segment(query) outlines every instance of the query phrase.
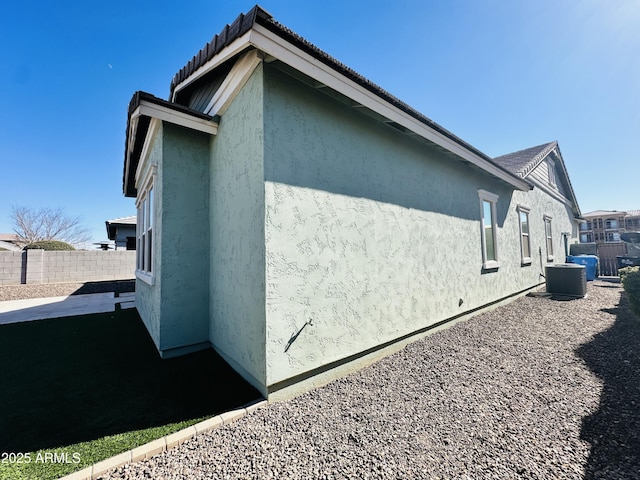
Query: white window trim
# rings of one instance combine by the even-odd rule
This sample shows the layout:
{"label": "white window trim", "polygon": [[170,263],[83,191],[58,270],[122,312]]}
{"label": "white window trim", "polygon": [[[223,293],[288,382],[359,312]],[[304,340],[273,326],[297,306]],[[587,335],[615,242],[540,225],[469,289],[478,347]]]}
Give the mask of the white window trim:
{"label": "white window trim", "polygon": [[[155,248],[156,244],[154,239],[156,231],[155,212],[157,199],[156,184],[156,176],[157,168],[153,164],[149,169],[141,188],[137,188],[138,192],[136,203],[137,214],[136,231],[136,278],[150,285],[155,285],[155,269],[156,255],[151,252],[151,261],[149,266],[150,270],[145,270],[144,265],[147,261],[145,256],[149,253],[146,245],[141,249],[141,239],[143,235],[149,235],[152,237],[151,248]],[[140,214],[141,210],[150,191],[153,191],[152,206],[148,207],[141,223]],[[146,233],[142,230],[146,228]],[[148,222],[144,220],[148,218]]]}
{"label": "white window trim", "polygon": [[[552,216],[545,214],[543,217],[545,233],[545,242],[547,257],[547,262],[551,262],[554,261],[553,243],[552,220]],[[549,240],[551,245],[551,252],[549,252]],[[549,226],[549,231],[547,231],[547,223]]]}
{"label": "white window trim", "polygon": [[[480,211],[480,220],[482,255],[483,269],[488,270],[492,270],[500,268],[498,243],[497,238],[497,212],[496,207],[499,196],[480,188],[478,191]],[[487,245],[484,226],[485,222],[483,201],[488,201],[491,205],[491,215],[493,242],[495,260],[487,260]]]}
{"label": "white window trim", "polygon": [[516,209],[518,213],[518,220],[520,236],[521,256],[521,266],[532,264],[532,260],[531,256],[525,256],[524,253],[524,245],[523,241],[524,235],[522,228],[521,214],[524,213],[527,215],[528,233],[526,234],[529,247],[529,254],[531,255],[531,237],[530,208],[523,205],[518,205]]}

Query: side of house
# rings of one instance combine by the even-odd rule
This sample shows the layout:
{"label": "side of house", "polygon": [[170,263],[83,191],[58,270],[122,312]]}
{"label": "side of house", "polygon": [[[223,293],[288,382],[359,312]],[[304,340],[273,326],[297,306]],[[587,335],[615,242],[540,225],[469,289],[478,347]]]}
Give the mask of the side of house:
{"label": "side of house", "polygon": [[[267,398],[288,396],[363,364],[444,323],[473,314],[524,293],[542,283],[545,264],[564,261],[566,243],[576,241],[579,210],[556,142],[495,161],[321,52],[256,7],[223,30],[175,77],[169,102],[140,92],[132,98],[129,113],[123,187],[126,195],[137,197],[138,215],[137,308],[163,358],[212,346]],[[545,167],[547,178],[538,178]]]}
{"label": "side of house", "polygon": [[458,161],[423,140],[385,124],[286,74],[272,62],[262,69],[264,94],[266,293],[266,382],[270,394],[323,371],[440,324],[543,284],[544,267],[550,262],[564,262],[563,234],[575,240],[577,227],[570,204],[560,192],[555,198],[540,188],[521,190],[481,170]]}
{"label": "side of house", "polygon": [[137,250],[136,287],[137,308],[152,338],[163,357],[170,357],[209,347],[208,339],[209,257],[209,136],[205,133],[191,130],[169,122],[154,121],[147,137],[146,153],[139,169]]}

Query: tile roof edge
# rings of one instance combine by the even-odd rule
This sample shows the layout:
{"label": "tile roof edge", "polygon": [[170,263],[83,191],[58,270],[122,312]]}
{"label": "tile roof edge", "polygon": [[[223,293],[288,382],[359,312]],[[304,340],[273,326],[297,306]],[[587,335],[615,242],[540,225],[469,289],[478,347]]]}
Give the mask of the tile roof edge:
{"label": "tile roof edge", "polygon": [[170,86],[170,93],[169,98],[173,98],[174,92],[176,87],[185,80],[190,77],[193,73],[210,60],[234,40],[250,30],[259,19],[272,19],[272,15],[257,4],[245,14],[241,14],[230,24],[226,24],[224,28],[217,34],[202,48],[193,56],[191,60],[176,73],[172,79]]}
{"label": "tile roof edge", "polygon": [[159,98],[150,93],[139,90],[134,93],[129,103],[125,136],[125,147],[124,151],[125,167],[123,174],[123,193],[127,196],[134,196],[135,190],[129,183],[133,178],[134,171],[127,171],[127,164],[130,160],[129,154],[129,150],[131,123],[132,116],[138,107],[144,102],[152,103],[156,105],[201,119],[209,121],[213,120],[212,116],[206,114],[182,105]]}
{"label": "tile roof edge", "polygon": [[520,180],[521,178],[499,164],[491,157],[416,110],[409,105],[339,61],[287,27],[274,20],[273,16],[257,4],[245,14],[240,14],[232,23],[225,26],[220,33],[216,35],[183,67],[175,74],[171,82],[169,99],[174,97],[176,87],[192,75],[234,40],[248,31],[257,23],[276,35],[288,41],[321,62],[345,76],[369,91],[470,152],[511,176]]}

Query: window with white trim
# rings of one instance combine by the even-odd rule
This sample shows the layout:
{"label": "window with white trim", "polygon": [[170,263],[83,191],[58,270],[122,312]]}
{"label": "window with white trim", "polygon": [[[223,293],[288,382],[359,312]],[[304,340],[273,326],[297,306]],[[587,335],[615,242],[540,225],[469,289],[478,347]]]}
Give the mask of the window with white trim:
{"label": "window with white trim", "polygon": [[547,261],[553,261],[554,259],[553,245],[552,226],[552,216],[544,215],[543,219],[544,219],[546,242],[547,257]]}
{"label": "window with white trim", "polygon": [[151,176],[149,180],[145,183],[145,188],[138,190],[137,207],[137,224],[136,233],[137,237],[136,248],[137,253],[136,264],[136,271],[137,277],[151,283],[153,278],[153,256],[154,241],[153,237],[154,225],[154,176]]}
{"label": "window with white trim", "polygon": [[480,189],[478,192],[480,202],[481,218],[481,233],[482,251],[483,269],[495,269],[500,267],[498,254],[497,235],[497,222],[496,205],[499,197],[493,193]]}
{"label": "window with white trim", "polygon": [[530,209],[520,204],[517,208],[519,219],[520,238],[521,248],[521,265],[528,265],[532,263],[531,256],[530,230],[529,215]]}

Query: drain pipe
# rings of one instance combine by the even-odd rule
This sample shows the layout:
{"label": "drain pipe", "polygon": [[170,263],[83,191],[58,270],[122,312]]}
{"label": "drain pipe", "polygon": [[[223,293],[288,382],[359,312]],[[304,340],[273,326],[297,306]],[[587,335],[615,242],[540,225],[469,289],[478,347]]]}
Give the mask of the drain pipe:
{"label": "drain pipe", "polygon": [[542,258],[542,251],[540,245],[539,248],[539,254],[541,273],[540,271],[540,276],[546,280],[546,277],[543,272],[544,272],[544,270]]}
{"label": "drain pipe", "polygon": [[570,253],[569,248],[569,239],[571,234],[568,232],[562,232],[563,241],[564,243],[565,255],[565,259],[566,261],[566,257],[569,256]]}

